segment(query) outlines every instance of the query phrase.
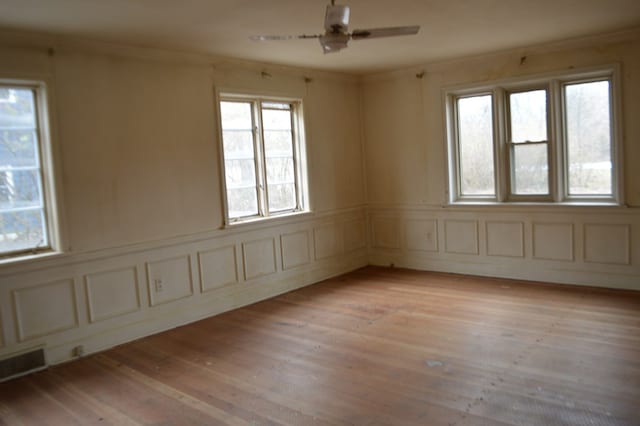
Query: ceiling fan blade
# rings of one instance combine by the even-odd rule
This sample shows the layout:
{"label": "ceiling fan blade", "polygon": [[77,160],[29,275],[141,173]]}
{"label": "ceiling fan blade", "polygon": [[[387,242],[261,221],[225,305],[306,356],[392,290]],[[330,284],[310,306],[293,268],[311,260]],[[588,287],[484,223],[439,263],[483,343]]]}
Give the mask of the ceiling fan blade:
{"label": "ceiling fan blade", "polygon": [[282,40],[303,39],[312,39],[319,38],[321,35],[308,35],[304,34],[302,35],[293,36],[291,35],[253,35],[248,38],[254,41],[278,41]]}
{"label": "ceiling fan blade", "polygon": [[401,27],[389,27],[368,29],[356,30],[352,31],[351,38],[354,40],[358,40],[370,38],[379,38],[386,37],[399,36],[414,35],[418,33],[420,26],[403,26]]}

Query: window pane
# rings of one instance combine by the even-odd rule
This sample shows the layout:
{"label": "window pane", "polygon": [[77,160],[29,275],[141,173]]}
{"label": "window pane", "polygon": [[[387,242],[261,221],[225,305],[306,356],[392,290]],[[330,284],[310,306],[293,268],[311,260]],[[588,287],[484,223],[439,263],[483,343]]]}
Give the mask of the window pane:
{"label": "window pane", "polygon": [[37,121],[34,90],[27,88],[1,87],[0,92],[0,253],[14,252],[48,246],[48,240],[44,210],[38,143]]}
{"label": "window pane", "polygon": [[0,171],[0,211],[11,209],[29,207],[40,207],[42,206],[39,170],[33,170]]}
{"label": "window pane", "polygon": [[253,130],[253,123],[251,109],[251,103],[247,102],[230,102],[225,101],[220,102],[222,123],[222,130]]}
{"label": "window pane", "polygon": [[227,188],[227,198],[229,214],[229,218],[237,218],[257,215],[258,213],[256,188],[254,186],[249,188]]}
{"label": "window pane", "polygon": [[514,168],[513,172],[514,176],[512,190],[514,194],[549,194],[549,185],[548,178],[549,174],[548,165],[548,155],[547,144],[527,144],[517,145],[513,145]]}
{"label": "window pane", "polygon": [[32,209],[21,211],[6,211],[0,212],[0,252],[11,252],[34,249],[40,247],[44,247],[48,246],[47,237],[45,231],[45,226],[42,209]]}
{"label": "window pane", "polygon": [[262,111],[263,126],[265,130],[291,130],[291,112],[287,110],[270,110],[266,109]]}
{"label": "window pane", "polygon": [[254,144],[253,121],[251,103],[247,102],[220,102],[223,136],[223,147],[225,163],[225,178],[229,218],[235,218],[256,215],[258,214],[258,201]]}
{"label": "window pane", "polygon": [[233,131],[223,131],[223,140],[225,159],[254,159],[253,132],[251,131],[240,130],[240,131],[235,130]]}
{"label": "window pane", "polygon": [[[0,128],[0,168],[15,167],[39,167],[37,143],[37,139],[35,130],[4,129]],[[3,115],[0,112],[0,117]]]}
{"label": "window pane", "polygon": [[264,130],[265,153],[267,157],[279,157],[284,156],[289,157],[293,157],[293,145],[292,134],[290,130],[280,131],[270,131]]}
{"label": "window pane", "polygon": [[271,212],[274,212],[294,209],[296,207],[295,198],[295,186],[292,182],[291,184],[275,184],[269,185],[269,207]]}
{"label": "window pane", "polygon": [[460,183],[461,195],[495,195],[493,148],[492,107],[492,95],[487,95],[459,98],[457,102],[458,112],[458,118],[460,169]]}
{"label": "window pane", "polygon": [[612,171],[609,81],[604,81],[565,85],[566,123],[569,193],[573,195],[607,195],[612,194]]}
{"label": "window pane", "polygon": [[234,159],[225,161],[225,173],[227,188],[250,187],[256,187],[256,182],[254,161],[251,159]]}
{"label": "window pane", "polygon": [[35,101],[32,89],[18,88],[14,88],[2,87],[0,93],[0,129],[21,129],[32,130],[36,128]]}
{"label": "window pane", "polygon": [[291,129],[291,111],[285,110],[263,110],[264,143],[265,151],[269,210],[272,212],[295,209],[297,205],[295,186],[295,176],[293,142],[293,137]]}
{"label": "window pane", "polygon": [[547,97],[546,90],[536,90],[527,92],[511,93],[509,96],[510,107],[511,141],[514,142],[537,141],[545,141],[548,139],[547,132]]}

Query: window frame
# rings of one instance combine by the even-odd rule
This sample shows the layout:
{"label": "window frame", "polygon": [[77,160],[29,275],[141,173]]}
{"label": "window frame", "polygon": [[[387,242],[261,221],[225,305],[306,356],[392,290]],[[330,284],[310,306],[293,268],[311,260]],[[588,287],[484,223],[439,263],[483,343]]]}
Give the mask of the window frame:
{"label": "window frame", "polygon": [[[305,125],[305,118],[302,98],[286,96],[272,95],[248,94],[236,91],[218,90],[216,94],[216,106],[218,123],[219,147],[221,178],[221,188],[223,203],[224,226],[234,226],[245,223],[252,223],[273,220],[279,218],[308,213],[311,211],[310,207]],[[257,214],[248,216],[236,217],[229,216],[223,131],[221,109],[221,102],[236,102],[251,103],[251,109],[253,129],[252,133],[256,179],[256,192]],[[262,124],[262,103],[288,103],[291,107],[291,112],[294,173],[294,185],[296,196],[296,206],[292,209],[269,211],[269,204],[266,170],[266,155],[264,145],[264,128]]]}
{"label": "window frame", "polygon": [[[450,86],[442,88],[446,165],[446,205],[466,204],[486,205],[499,204],[566,205],[624,205],[622,139],[620,73],[620,67],[617,63],[609,65],[526,76],[481,83]],[[566,128],[565,87],[571,84],[592,82],[609,81],[610,150],[612,167],[611,176],[611,195],[573,195],[569,194],[567,141]],[[547,90],[547,133],[549,176],[549,194],[514,194],[512,190],[514,171],[510,131],[509,94],[543,88]],[[464,97],[488,95],[492,96],[493,151],[495,192],[494,196],[463,195],[461,190],[457,100]]]}
{"label": "window frame", "polygon": [[0,75],[0,87],[27,89],[33,91],[36,125],[37,147],[42,203],[42,214],[44,218],[45,232],[47,236],[47,244],[31,248],[4,252],[0,252],[0,265],[10,263],[19,262],[50,255],[63,253],[63,242],[61,201],[62,197],[61,186],[56,172],[57,166],[57,151],[54,145],[54,133],[52,115],[53,96],[50,81],[46,76],[36,79],[26,79],[18,77]]}

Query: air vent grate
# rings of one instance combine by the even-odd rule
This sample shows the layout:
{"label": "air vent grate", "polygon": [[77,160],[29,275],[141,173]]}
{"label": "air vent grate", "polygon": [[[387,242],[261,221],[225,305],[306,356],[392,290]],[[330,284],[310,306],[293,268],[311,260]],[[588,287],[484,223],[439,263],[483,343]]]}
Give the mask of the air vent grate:
{"label": "air vent grate", "polygon": [[40,370],[46,367],[44,349],[39,349],[13,356],[9,358],[0,361],[0,382],[1,382],[33,372]]}

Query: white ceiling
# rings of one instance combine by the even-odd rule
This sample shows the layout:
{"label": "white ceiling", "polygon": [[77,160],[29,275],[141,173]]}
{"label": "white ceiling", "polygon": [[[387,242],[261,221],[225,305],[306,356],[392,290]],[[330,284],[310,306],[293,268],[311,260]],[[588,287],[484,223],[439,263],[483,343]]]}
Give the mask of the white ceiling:
{"label": "white ceiling", "polygon": [[391,69],[469,55],[606,32],[640,25],[640,0],[337,0],[339,4],[348,4],[351,8],[351,29],[418,24],[423,27],[417,36],[351,42],[348,49],[336,54],[323,55],[317,40],[304,40],[257,42],[249,40],[249,35],[266,34],[316,34],[322,32],[325,7],[329,0],[0,0],[0,28],[26,30],[68,35],[96,40],[207,53],[237,58],[331,70],[361,73]]}

